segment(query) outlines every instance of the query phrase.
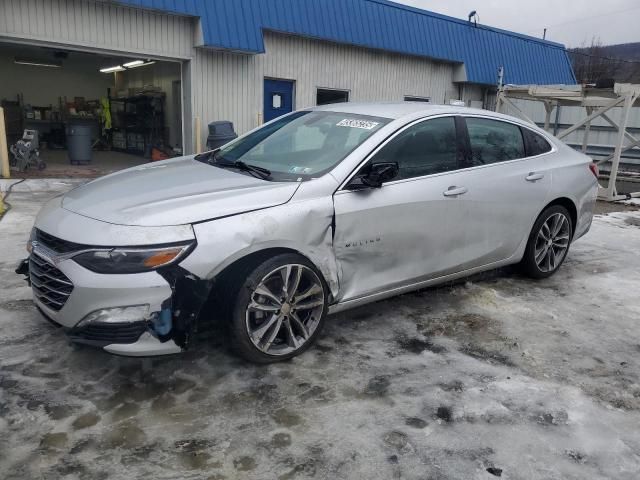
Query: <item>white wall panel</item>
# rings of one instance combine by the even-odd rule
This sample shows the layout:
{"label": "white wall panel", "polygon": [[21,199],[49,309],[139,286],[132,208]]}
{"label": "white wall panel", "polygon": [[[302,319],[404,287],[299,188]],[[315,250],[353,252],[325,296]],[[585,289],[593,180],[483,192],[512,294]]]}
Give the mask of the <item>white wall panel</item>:
{"label": "white wall panel", "polygon": [[200,116],[202,141],[206,139],[208,121],[231,120],[239,134],[258,126],[263,109],[263,78],[268,77],[295,80],[296,109],[315,105],[317,87],[350,90],[350,101],[401,101],[405,95],[430,97],[433,103],[447,103],[449,99],[458,97],[458,87],[452,82],[454,65],[427,59],[275,33],[265,32],[266,54],[246,55],[194,47],[197,19],[118,5],[112,2],[91,0],[0,0],[0,41],[21,41],[100,51],[124,52],[160,58],[177,58],[191,61],[183,64],[187,82],[182,87],[191,100],[191,105],[185,104],[185,131],[191,138],[190,119]]}
{"label": "white wall panel", "polygon": [[263,76],[296,80],[296,108],[303,108],[315,105],[317,87],[323,87],[350,90],[350,101],[402,101],[405,95],[428,97],[435,103],[444,103],[447,90],[454,90],[452,82],[453,71],[452,64],[437,62],[422,58],[402,55],[305,38],[265,32],[265,41],[266,53],[258,57]]}
{"label": "white wall panel", "polygon": [[299,37],[265,32],[266,54],[252,56],[197,49],[194,63],[193,88],[194,116],[201,116],[203,141],[206,136],[206,123],[216,120],[231,120],[238,133],[243,133],[257,126],[259,117],[263,111],[263,77],[295,80],[295,109],[314,106],[316,102],[316,91],[318,87],[350,90],[350,101],[402,101],[405,95],[428,97],[435,103],[444,103],[445,99],[457,97],[457,87],[452,83],[453,65],[422,58],[394,54]]}
{"label": "white wall panel", "polygon": [[195,22],[192,18],[126,7],[105,2],[97,2],[93,0],[0,0],[0,38],[58,44],[71,44],[84,48],[145,54],[162,57],[187,58],[192,57],[193,47],[193,30]]}
{"label": "white wall panel", "polygon": [[262,111],[261,102],[262,81],[256,65],[256,55],[243,55],[204,49],[195,49],[195,58],[192,64],[192,94],[193,116],[201,118],[201,130],[203,146],[206,140],[207,130],[207,124],[212,121],[221,120],[229,120],[233,122],[236,132],[243,133],[258,126],[258,113]]}

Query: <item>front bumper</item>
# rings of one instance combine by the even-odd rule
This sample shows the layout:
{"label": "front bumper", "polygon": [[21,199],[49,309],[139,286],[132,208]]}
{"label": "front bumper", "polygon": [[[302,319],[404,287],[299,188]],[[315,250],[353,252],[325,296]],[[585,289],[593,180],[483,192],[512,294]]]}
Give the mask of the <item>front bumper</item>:
{"label": "front bumper", "polygon": [[[210,283],[202,280],[176,265],[165,267],[160,271],[131,274],[99,274],[88,270],[71,259],[80,247],[107,245],[115,247],[131,247],[195,241],[193,229],[190,224],[152,227],[113,224],[76,214],[63,208],[61,196],[48,202],[37,215],[34,226],[45,236],[36,235],[31,241],[31,256],[33,271],[29,273],[29,263],[23,261],[16,271],[27,275],[32,287],[34,302],[46,318],[58,325],[75,341],[101,348],[111,353],[132,356],[146,356],[178,353],[187,347],[198,314],[209,292]],[[87,315],[91,315],[92,323],[88,323]]]}
{"label": "front bumper", "polygon": [[[72,341],[101,348],[111,353],[129,356],[152,356],[178,353],[183,350],[173,338],[162,338],[153,331],[151,322],[146,319],[128,322],[79,324],[88,315],[99,310],[138,305],[149,305],[148,311],[151,315],[170,305],[175,291],[167,280],[156,271],[136,274],[114,275],[97,274],[86,269],[70,259],[64,260],[56,264],[37,256],[37,249],[32,254],[37,261],[35,268],[44,262],[47,266],[62,274],[64,278],[72,283],[71,291],[61,305],[53,304],[48,296],[43,296],[43,289],[36,286],[36,282],[46,281],[57,288],[54,278],[36,277],[34,272],[29,273],[29,259],[22,260],[15,272],[26,275],[31,284],[34,302],[40,311],[48,320],[62,327]],[[58,296],[53,299],[61,300]]]}

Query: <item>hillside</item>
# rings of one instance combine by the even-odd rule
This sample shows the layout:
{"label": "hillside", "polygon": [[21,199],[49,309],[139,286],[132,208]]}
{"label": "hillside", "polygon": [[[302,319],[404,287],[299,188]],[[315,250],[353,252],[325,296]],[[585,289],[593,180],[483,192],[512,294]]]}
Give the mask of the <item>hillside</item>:
{"label": "hillside", "polygon": [[579,83],[594,83],[604,79],[613,79],[617,82],[634,83],[640,83],[640,42],[611,45],[600,45],[595,43],[588,47],[569,49],[575,74]]}

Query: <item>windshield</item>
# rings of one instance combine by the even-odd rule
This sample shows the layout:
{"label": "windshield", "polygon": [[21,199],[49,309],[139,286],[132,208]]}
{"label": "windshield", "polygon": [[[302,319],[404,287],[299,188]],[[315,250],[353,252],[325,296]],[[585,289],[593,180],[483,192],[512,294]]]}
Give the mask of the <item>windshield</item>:
{"label": "windshield", "polygon": [[390,119],[378,117],[323,111],[300,111],[282,118],[220,149],[214,156],[215,163],[222,165],[237,162],[269,170],[271,175],[269,179],[279,181],[294,180],[304,180],[320,176],[330,170],[375,132],[388,123]]}

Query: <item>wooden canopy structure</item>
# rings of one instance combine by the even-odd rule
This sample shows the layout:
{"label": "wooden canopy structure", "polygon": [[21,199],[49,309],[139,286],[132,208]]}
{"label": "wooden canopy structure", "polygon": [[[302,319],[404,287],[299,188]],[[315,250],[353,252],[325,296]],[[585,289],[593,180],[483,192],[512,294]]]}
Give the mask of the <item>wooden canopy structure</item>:
{"label": "wooden canopy structure", "polygon": [[[557,138],[562,139],[583,127],[582,152],[587,153],[591,123],[595,118],[601,118],[614,128],[617,134],[613,153],[596,161],[597,165],[611,161],[611,169],[607,186],[599,189],[598,198],[609,201],[618,201],[640,196],[640,191],[626,194],[618,194],[616,187],[621,155],[626,151],[640,146],[640,139],[628,132],[629,111],[634,107],[640,107],[640,84],[621,84],[617,83],[611,88],[597,88],[589,86],[573,85],[544,86],[538,85],[506,85],[500,88],[497,96],[496,111],[500,112],[506,104],[512,108],[525,120],[535,124],[513,100],[524,100],[542,102],[546,111],[544,129],[549,131],[551,115],[555,107],[562,106],[584,107],[586,116],[579,121],[563,131],[558,133]],[[612,120],[608,114],[613,108],[623,108],[619,123]]]}

